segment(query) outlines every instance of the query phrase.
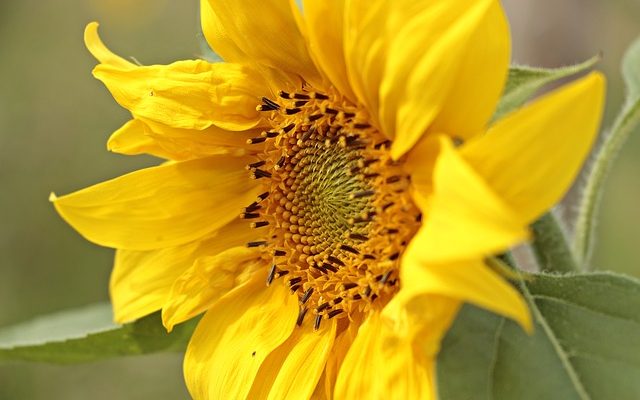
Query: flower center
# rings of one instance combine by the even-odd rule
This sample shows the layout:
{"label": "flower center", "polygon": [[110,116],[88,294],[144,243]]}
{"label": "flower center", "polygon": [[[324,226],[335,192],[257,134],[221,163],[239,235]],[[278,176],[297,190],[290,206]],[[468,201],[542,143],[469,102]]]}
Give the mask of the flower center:
{"label": "flower center", "polygon": [[252,220],[251,227],[260,229],[264,239],[248,243],[248,247],[259,247],[271,266],[267,274],[267,285],[272,284],[275,279],[283,278],[293,294],[298,295],[300,306],[298,326],[309,317],[317,330],[325,318],[350,318],[386,304],[399,287],[399,259],[406,245],[419,227],[420,213],[411,200],[409,189],[410,181],[401,161],[392,160],[388,151],[390,142],[368,123],[368,114],[335,93],[328,94],[304,90],[297,93],[280,92],[277,100],[265,98],[257,110],[266,112],[273,128],[248,142],[265,146],[257,161],[247,166],[252,178],[264,180],[265,192],[243,210],[241,217]]}

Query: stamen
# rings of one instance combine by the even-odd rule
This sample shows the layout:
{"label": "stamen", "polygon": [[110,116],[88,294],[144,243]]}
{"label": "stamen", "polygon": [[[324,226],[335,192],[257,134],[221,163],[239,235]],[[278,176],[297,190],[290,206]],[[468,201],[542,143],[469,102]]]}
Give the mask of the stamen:
{"label": "stamen", "polygon": [[276,107],[266,104],[261,104],[263,105],[258,105],[256,108],[256,110],[261,112],[270,111],[274,111],[279,109],[279,107],[280,106]]}
{"label": "stamen", "polygon": [[366,190],[364,191],[357,192],[355,193],[351,193],[349,196],[350,199],[355,199],[372,196],[376,193],[375,192],[374,190]]}
{"label": "stamen", "polygon": [[273,108],[274,109],[278,109],[281,107],[277,103],[266,97],[262,97],[262,102],[266,105]]}
{"label": "stamen", "polygon": [[387,178],[386,178],[385,182],[388,183],[388,184],[397,182],[401,180],[401,177],[399,176],[392,176]]}
{"label": "stamen", "polygon": [[270,286],[272,283],[275,277],[276,271],[276,266],[277,265],[273,264],[270,269],[266,280],[267,286]]}
{"label": "stamen", "polygon": [[274,138],[281,134],[277,131],[266,131],[261,133],[261,136],[267,138]]}
{"label": "stamen", "polygon": [[328,107],[325,109],[325,113],[327,114],[336,115],[338,114],[338,110],[333,109],[333,108]]}
{"label": "stamen", "polygon": [[347,282],[342,285],[344,290],[349,290],[358,286],[358,284],[356,283],[351,282]]}
{"label": "stamen", "polygon": [[247,144],[257,144],[262,143],[266,141],[266,137],[259,137],[255,138],[251,138],[247,140]]}
{"label": "stamen", "polygon": [[254,202],[252,203],[243,210],[248,213],[258,210],[262,207],[256,202]]}
{"label": "stamen", "polygon": [[303,295],[300,300],[301,305],[302,304],[306,303],[310,296],[313,294],[314,290],[312,287],[311,287],[307,289]]}
{"label": "stamen", "polygon": [[331,255],[327,257],[327,260],[332,263],[344,267],[345,265],[346,264],[339,259]]}
{"label": "stamen", "polygon": [[361,234],[351,232],[348,236],[351,239],[361,241],[366,241],[370,239],[366,236]]}
{"label": "stamen", "polygon": [[342,250],[355,254],[359,254],[359,251],[352,247],[344,244],[343,244],[338,247]]}
{"label": "stamen", "polygon": [[302,279],[301,277],[297,277],[289,280],[289,282],[288,282],[290,286],[293,286],[297,284],[302,281]]}
{"label": "stamen", "polygon": [[322,267],[327,270],[334,272],[334,273],[338,271],[338,269],[330,264],[326,263],[323,263]]}
{"label": "stamen", "polygon": [[386,284],[388,279],[393,271],[389,270],[391,271],[388,271],[381,277],[380,282],[382,285]]}
{"label": "stamen", "polygon": [[301,306],[299,312],[296,323],[298,325],[296,326],[301,326],[303,322],[305,316],[308,310],[306,307]]}
{"label": "stamen", "polygon": [[272,177],[272,173],[263,170],[257,169],[256,169],[252,171],[252,177],[255,179],[265,178],[270,178]]}
{"label": "stamen", "polygon": [[322,315],[318,314],[319,315],[316,315],[314,323],[314,331],[315,331],[319,330],[322,319]]}
{"label": "stamen", "polygon": [[242,213],[241,215],[240,213],[240,218],[244,219],[248,219],[259,218],[260,216],[260,214],[256,213]]}
{"label": "stamen", "polygon": [[[320,271],[324,274],[327,273],[327,269],[329,269],[325,267],[330,264],[323,264],[323,266],[320,266],[316,264],[312,264],[311,267]],[[330,265],[332,272],[337,272],[337,269],[331,266]]]}

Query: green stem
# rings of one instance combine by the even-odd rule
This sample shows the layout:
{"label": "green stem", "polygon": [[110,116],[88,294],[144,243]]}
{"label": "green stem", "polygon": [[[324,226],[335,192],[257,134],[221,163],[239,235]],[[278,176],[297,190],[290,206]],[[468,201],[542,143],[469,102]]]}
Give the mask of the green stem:
{"label": "green stem", "polygon": [[640,99],[626,107],[616,120],[613,127],[598,152],[592,164],[579,206],[579,214],[576,224],[573,248],[581,265],[588,265],[594,240],[595,223],[600,203],[604,181],[616,155],[629,135],[637,126],[640,121]]}
{"label": "green stem", "polygon": [[573,253],[568,243],[563,229],[559,222],[553,214],[549,212],[531,225],[534,233],[534,240],[532,244],[533,251],[541,271],[550,272],[566,273],[578,271],[578,266]]}

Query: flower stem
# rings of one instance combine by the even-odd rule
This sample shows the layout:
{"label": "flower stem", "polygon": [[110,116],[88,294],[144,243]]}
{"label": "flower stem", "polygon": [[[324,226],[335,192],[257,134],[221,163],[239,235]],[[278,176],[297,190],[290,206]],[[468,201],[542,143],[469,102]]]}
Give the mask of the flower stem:
{"label": "flower stem", "polygon": [[563,273],[568,273],[578,271],[578,266],[574,255],[569,245],[562,226],[552,212],[548,212],[531,225],[535,236],[532,245],[533,251],[541,271]]}
{"label": "flower stem", "polygon": [[612,163],[626,139],[640,124],[640,99],[626,107],[618,117],[611,131],[606,137],[594,160],[590,170],[578,209],[580,210],[576,224],[574,246],[575,253],[582,264],[587,266],[590,262],[590,256],[594,241],[594,227],[602,195],[603,185]]}

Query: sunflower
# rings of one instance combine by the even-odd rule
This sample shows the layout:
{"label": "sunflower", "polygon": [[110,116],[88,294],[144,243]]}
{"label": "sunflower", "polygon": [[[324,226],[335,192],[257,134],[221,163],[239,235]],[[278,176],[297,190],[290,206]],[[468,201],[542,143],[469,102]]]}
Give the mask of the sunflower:
{"label": "sunflower", "polygon": [[569,187],[590,148],[600,120],[605,79],[595,72],[546,96],[495,123],[489,123],[504,86],[510,55],[510,38],[506,20],[498,0],[415,1],[305,0],[301,6],[281,0],[244,1],[202,0],[202,26],[207,41],[224,62],[189,60],[166,65],[138,66],[114,54],[99,39],[96,22],[87,25],[84,42],[100,63],[93,73],[133,117],[109,138],[108,149],[125,154],[152,154],[167,161],[52,200],[61,216],[90,241],[117,249],[110,289],[116,321],[129,322],[160,309],[166,329],[203,313],[185,354],[184,371],[189,392],[195,399],[234,398],[434,398],[434,364],[441,340],[463,302],[470,302],[516,320],[528,331],[532,325],[526,304],[513,286],[486,264],[488,259],[529,238],[528,225],[557,202]]}

